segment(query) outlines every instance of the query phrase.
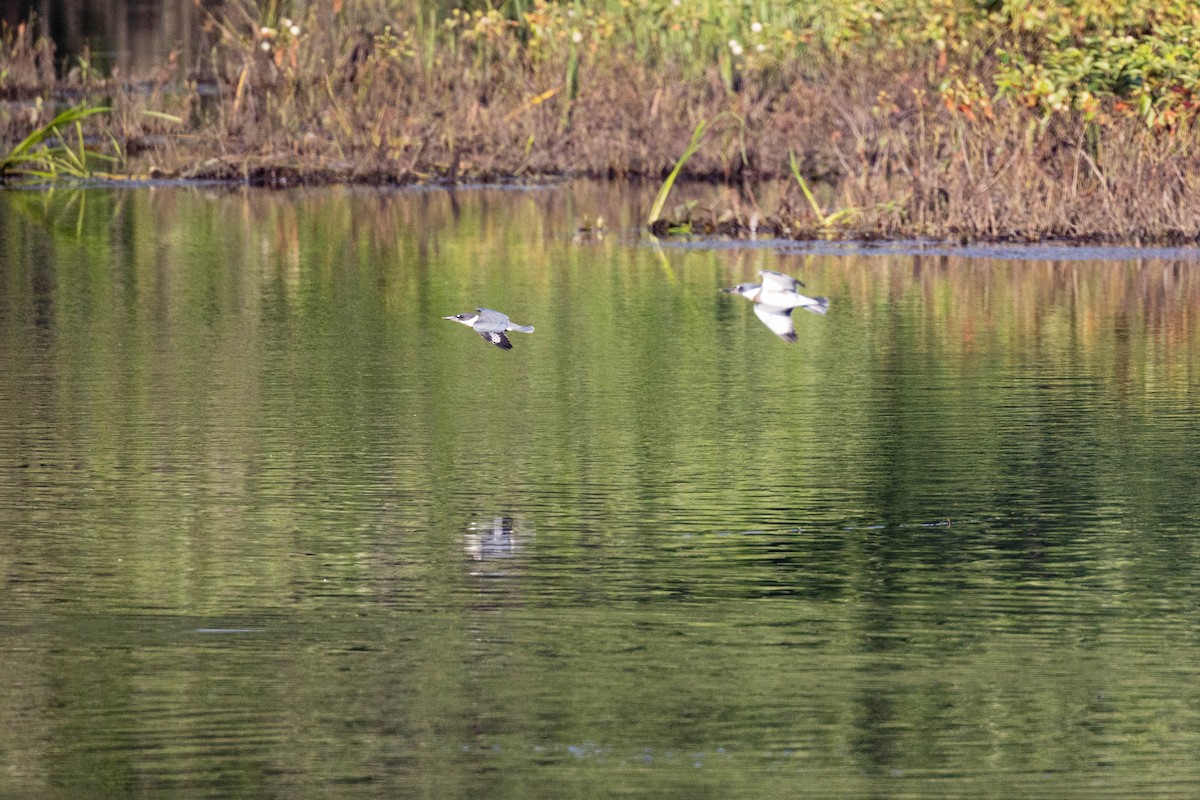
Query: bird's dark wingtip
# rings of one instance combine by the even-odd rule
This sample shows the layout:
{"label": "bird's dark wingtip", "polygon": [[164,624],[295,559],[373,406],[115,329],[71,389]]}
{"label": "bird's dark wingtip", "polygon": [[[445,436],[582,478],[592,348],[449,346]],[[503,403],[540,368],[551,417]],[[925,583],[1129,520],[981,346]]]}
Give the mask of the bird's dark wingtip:
{"label": "bird's dark wingtip", "polygon": [[503,332],[481,332],[480,335],[486,340],[500,348],[506,350],[511,350],[513,346],[507,337]]}

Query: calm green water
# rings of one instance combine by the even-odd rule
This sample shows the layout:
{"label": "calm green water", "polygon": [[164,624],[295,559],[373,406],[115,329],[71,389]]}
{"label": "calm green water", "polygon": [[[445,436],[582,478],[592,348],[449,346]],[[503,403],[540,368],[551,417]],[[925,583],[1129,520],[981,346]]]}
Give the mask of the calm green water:
{"label": "calm green water", "polygon": [[[385,192],[339,189],[278,194],[212,188],[0,193],[0,797],[863,797],[1197,797],[1200,780],[1200,262],[1167,258],[1051,261],[846,252],[781,254],[778,247],[652,248],[630,234],[640,202],[617,191],[583,185],[565,189]],[[717,292],[768,267],[799,275],[833,302],[828,317],[797,313],[798,345],[776,340],[742,299]],[[442,315],[494,306],[538,330],[504,353]],[[609,222],[604,239],[572,235],[599,213]]]}

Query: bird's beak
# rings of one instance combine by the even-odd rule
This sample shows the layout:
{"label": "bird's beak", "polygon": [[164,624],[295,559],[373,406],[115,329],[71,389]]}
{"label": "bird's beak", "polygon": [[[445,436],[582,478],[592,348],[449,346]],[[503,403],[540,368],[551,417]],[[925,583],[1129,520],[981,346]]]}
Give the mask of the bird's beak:
{"label": "bird's beak", "polygon": [[442,317],[442,319],[447,320],[455,320],[456,316],[452,315],[450,316],[446,316]]}
{"label": "bird's beak", "polygon": [[725,287],[720,290],[724,293],[738,293],[738,287]]}

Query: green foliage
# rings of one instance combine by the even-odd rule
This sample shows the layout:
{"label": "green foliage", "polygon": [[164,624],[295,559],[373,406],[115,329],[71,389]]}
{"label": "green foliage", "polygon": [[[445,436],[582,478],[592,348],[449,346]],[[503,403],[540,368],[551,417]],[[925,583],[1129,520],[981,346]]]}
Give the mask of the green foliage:
{"label": "green foliage", "polygon": [[[52,181],[63,177],[86,178],[92,175],[88,159],[99,158],[112,161],[113,157],[98,153],[85,147],[81,121],[96,114],[109,112],[110,108],[79,105],[64,110],[48,123],[32,132],[0,160],[0,183],[19,176],[37,181]],[[75,140],[72,144],[63,134],[63,129],[73,129]]]}
{"label": "green foliage", "polygon": [[1113,111],[1136,114],[1153,127],[1168,126],[1197,105],[1200,74],[1195,65],[1195,37],[1200,36],[1200,29],[1156,30],[1136,38],[1130,34],[1087,36],[1078,44],[1033,55],[1003,52],[995,83],[1001,93],[1049,112],[1061,112],[1071,109],[1081,110],[1091,119],[1101,108],[1101,99],[1111,99]]}
{"label": "green foliage", "polygon": [[[1200,109],[1200,66],[1196,61],[1196,42],[1200,40],[1200,11],[1193,2],[1140,0],[1122,4],[1093,0],[1077,0],[1065,3],[1037,2],[1005,2],[979,20],[982,32],[994,37],[996,60],[976,76],[994,87],[996,97],[1036,110],[1044,119],[1056,114],[1081,113],[1087,119],[1102,122],[1126,116],[1138,117],[1153,129],[1171,129]],[[943,96],[952,108],[965,99],[967,108],[977,105],[951,79],[942,84]],[[977,57],[987,40],[979,36],[963,36],[961,50],[971,50]],[[984,92],[977,82],[976,100]]]}
{"label": "green foliage", "polygon": [[1141,0],[1121,4],[1100,0],[978,2],[974,0],[795,0],[781,4],[740,0],[604,0],[594,3],[511,0],[486,10],[450,10],[438,45],[450,51],[471,50],[476,60],[516,58],[531,63],[554,58],[617,60],[633,55],[645,64],[672,65],[686,76],[715,69],[729,89],[739,76],[753,81],[785,66],[797,69],[849,59],[875,60],[900,56],[911,64],[927,64],[948,108],[962,110],[970,120],[991,115],[993,103],[1003,99],[1046,115],[1081,111],[1089,120],[1136,116],[1153,128],[1169,128],[1200,110],[1200,74],[1195,43],[1200,40],[1200,12],[1194,2]]}
{"label": "green foliage", "polygon": [[653,225],[660,217],[673,185],[686,162],[698,151],[703,141],[704,134],[709,124],[709,120],[702,120],[695,128],[688,146],[665,179],[652,205],[647,221],[647,225]]}

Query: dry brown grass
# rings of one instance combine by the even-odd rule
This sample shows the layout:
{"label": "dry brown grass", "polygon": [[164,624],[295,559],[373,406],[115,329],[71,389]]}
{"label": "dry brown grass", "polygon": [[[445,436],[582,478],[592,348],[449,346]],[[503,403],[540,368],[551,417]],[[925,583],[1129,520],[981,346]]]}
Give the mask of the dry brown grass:
{"label": "dry brown grass", "polygon": [[[2,56],[9,66],[8,96],[86,97],[115,109],[94,126],[97,140],[121,143],[124,174],[241,180],[274,184],[329,181],[391,182],[522,179],[561,175],[661,177],[669,170],[699,122],[721,117],[683,175],[747,186],[744,201],[671,222],[736,233],[754,226],[793,236],[1190,241],[1200,237],[1200,155],[1195,134],[1183,125],[1168,133],[1151,131],[1132,118],[1100,127],[1066,115],[1045,124],[1023,108],[999,106],[992,118],[968,119],[927,94],[928,79],[897,53],[893,63],[843,61],[817,69],[796,67],[756,80],[744,79],[732,93],[715,69],[689,76],[667,63],[650,68],[640,60],[580,61],[578,91],[572,100],[565,89],[566,58],[527,62],[480,58],[479,52],[439,53],[437,59],[392,57],[373,37],[311,18],[304,23],[323,37],[301,57],[281,48],[265,53],[243,24],[213,25],[212,61],[203,82],[174,64],[137,86],[113,78],[83,85],[53,78],[47,45],[34,42],[27,29],[4,31]],[[788,153],[795,151],[806,177],[836,184],[825,212],[850,209],[824,228],[798,189],[774,209],[759,209],[752,192],[755,180],[788,176]],[[0,111],[0,147],[53,116],[56,102],[39,109],[10,105]]]}

